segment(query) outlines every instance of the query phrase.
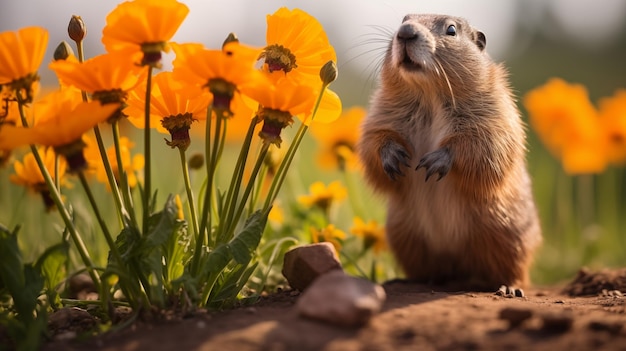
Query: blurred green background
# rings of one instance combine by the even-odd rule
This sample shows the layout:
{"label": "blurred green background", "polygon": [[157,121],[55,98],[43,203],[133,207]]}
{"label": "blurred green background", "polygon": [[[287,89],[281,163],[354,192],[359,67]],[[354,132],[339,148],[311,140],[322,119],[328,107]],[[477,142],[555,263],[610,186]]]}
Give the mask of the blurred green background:
{"label": "blurred green background", "polygon": [[[520,100],[527,91],[544,83],[551,76],[586,85],[593,102],[626,86],[626,0],[583,0],[451,1],[369,1],[365,0],[283,1],[258,1],[234,0],[227,3],[196,0],[186,2],[192,11],[173,40],[183,42],[201,42],[210,47],[218,47],[229,32],[236,32],[244,43],[263,46],[266,16],[281,6],[301,8],[316,17],[323,25],[338,54],[339,78],[331,87],[342,97],[345,108],[355,105],[367,106],[368,96],[376,83],[376,69],[386,47],[386,41],[406,13],[443,13],[465,17],[486,34],[488,51],[495,60],[503,62],[508,66],[513,89]],[[544,245],[538,254],[532,274],[535,283],[548,284],[572,278],[582,265],[595,268],[626,265],[626,186],[626,176],[622,168],[614,167],[601,175],[569,176],[563,173],[560,163],[547,152],[529,127],[529,164],[544,231]],[[100,40],[106,14],[119,2],[108,0],[97,1],[69,0],[54,2],[39,0],[7,0],[0,3],[0,31],[13,30],[29,25],[42,25],[50,31],[49,47],[40,72],[44,86],[55,86],[56,80],[46,66],[57,43],[65,39],[67,23],[72,14],[83,16],[88,28],[86,52],[88,57],[104,52]],[[32,259],[51,243],[58,241],[62,227],[58,215],[43,213],[40,199],[9,183],[8,177],[13,171],[10,165],[0,169],[0,222],[10,227],[22,224],[21,243],[26,250],[26,259]],[[322,171],[315,165],[316,143],[309,135],[305,141],[283,195],[292,199],[306,192],[310,183],[316,180],[330,181],[343,178],[342,173]],[[158,156],[156,187],[161,188],[161,202],[169,191],[182,193],[183,188],[178,169],[178,155],[163,143],[154,142],[155,152]],[[77,183],[67,196],[73,199],[76,221],[92,247],[105,247]],[[367,216],[384,221],[384,207],[358,177],[356,197],[365,204]],[[349,228],[354,212],[346,201],[334,216],[338,227]],[[110,201],[103,186],[96,189],[104,201]],[[96,261],[104,262],[107,253],[95,251]],[[201,149],[201,142],[194,142],[191,148]],[[141,152],[141,141],[137,139],[137,152]],[[296,128],[286,132],[293,134]],[[196,184],[202,181],[199,175]]]}

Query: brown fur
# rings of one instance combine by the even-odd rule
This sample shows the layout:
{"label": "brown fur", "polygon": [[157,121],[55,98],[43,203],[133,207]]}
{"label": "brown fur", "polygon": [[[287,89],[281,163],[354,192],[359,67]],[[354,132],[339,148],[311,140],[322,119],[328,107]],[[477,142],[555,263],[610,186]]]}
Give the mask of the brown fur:
{"label": "brown fur", "polygon": [[[388,198],[387,238],[393,252],[409,278],[425,282],[466,282],[475,288],[496,289],[501,285],[523,286],[529,283],[528,272],[533,252],[542,239],[525,160],[525,131],[508,84],[506,69],[491,60],[484,50],[486,42],[483,34],[470,26],[464,19],[437,15],[409,15],[391,40],[380,74],[379,86],[372,97],[368,114],[362,126],[362,136],[357,147],[369,183]],[[451,24],[456,28],[456,36],[445,34]]]}

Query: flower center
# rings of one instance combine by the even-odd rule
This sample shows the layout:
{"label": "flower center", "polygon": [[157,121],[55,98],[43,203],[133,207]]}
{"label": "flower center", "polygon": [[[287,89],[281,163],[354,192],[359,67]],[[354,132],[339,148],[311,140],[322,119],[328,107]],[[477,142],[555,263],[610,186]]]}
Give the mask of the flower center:
{"label": "flower center", "polygon": [[288,112],[267,108],[261,108],[258,113],[259,118],[263,120],[263,125],[259,135],[264,141],[266,143],[276,144],[279,148],[282,141],[280,135],[282,130],[293,123],[293,116]]}
{"label": "flower center", "polygon": [[162,51],[168,51],[168,46],[166,42],[157,42],[155,43],[145,43],[141,45],[141,50],[144,55],[141,62],[140,66],[149,66],[160,69],[162,66],[161,62],[162,56]]}
{"label": "flower center", "polygon": [[41,80],[37,73],[31,73],[24,77],[15,80],[7,84],[9,90],[14,92],[17,97],[21,102],[25,104],[33,102],[33,84]]}
{"label": "flower center", "polygon": [[236,89],[235,85],[223,79],[219,78],[209,79],[209,82],[205,85],[213,95],[213,109],[218,112],[221,112],[222,116],[231,117],[233,114],[230,108],[230,105]]}
{"label": "flower center", "polygon": [[120,103],[121,107],[107,120],[110,123],[128,116],[122,111],[126,106],[125,102],[128,94],[124,91],[120,89],[112,89],[114,90],[97,91],[92,94],[92,99],[99,101],[103,105],[110,103]]}
{"label": "flower center", "polygon": [[190,112],[183,114],[179,114],[174,116],[164,117],[161,122],[163,127],[169,131],[172,139],[171,141],[165,140],[167,145],[173,148],[177,147],[183,151],[187,149],[190,144],[189,130],[191,125],[195,120]]}
{"label": "flower center", "polygon": [[298,67],[296,63],[296,56],[287,48],[281,45],[273,44],[266,47],[260,57],[264,62],[267,66],[269,72],[279,71],[281,70],[287,73],[294,69]]}
{"label": "flower center", "polygon": [[87,162],[84,156],[83,150],[86,145],[81,139],[75,141],[68,144],[58,146],[54,147],[54,151],[58,154],[64,156],[67,162],[68,166],[68,172],[74,174],[84,170],[87,168]]}

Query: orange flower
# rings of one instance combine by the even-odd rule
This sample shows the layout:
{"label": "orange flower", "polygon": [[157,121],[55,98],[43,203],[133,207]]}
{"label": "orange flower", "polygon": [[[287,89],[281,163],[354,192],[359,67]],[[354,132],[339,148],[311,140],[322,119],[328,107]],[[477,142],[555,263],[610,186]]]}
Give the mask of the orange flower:
{"label": "orange flower", "polygon": [[360,135],[360,124],[366,114],[366,109],[357,106],[345,111],[339,119],[332,123],[326,124],[316,124],[311,127],[311,133],[321,147],[317,157],[318,163],[322,168],[329,169],[338,168],[343,169],[346,167],[350,169],[355,169],[358,165],[358,159],[354,153],[355,147]]}
{"label": "orange flower", "polygon": [[314,108],[316,94],[313,89],[307,85],[299,85],[292,81],[286,80],[279,80],[275,85],[251,87],[247,90],[247,95],[260,103],[262,108],[257,112],[259,117],[263,120],[263,125],[259,135],[265,142],[274,144],[280,146],[282,140],[280,135],[283,129],[293,123],[293,116],[308,116]]}
{"label": "orange flower", "polygon": [[106,25],[103,30],[102,42],[108,52],[120,51],[131,52],[143,52],[143,58],[140,65],[151,65],[155,67],[160,67],[161,51],[169,52],[168,43],[176,32],[188,14],[189,10],[187,6],[174,0],[136,0],[120,3],[106,18]]}
{"label": "orange flower", "polygon": [[605,144],[602,140],[602,131],[599,126],[598,119],[598,113],[593,105],[589,100],[585,87],[581,85],[570,84],[558,78],[549,80],[544,86],[534,89],[525,95],[524,104],[529,114],[530,123],[537,133],[542,141],[553,154],[561,159],[565,171],[569,173],[592,173],[604,171],[607,163]]}
{"label": "orange flower", "polygon": [[362,238],[363,240],[365,250],[373,247],[374,253],[378,253],[386,248],[385,229],[379,225],[375,220],[371,220],[366,223],[359,217],[354,217],[354,226],[350,230],[351,233]]}
{"label": "orange flower", "polygon": [[267,16],[266,46],[262,55],[264,62],[263,70],[284,76],[286,72],[291,79],[302,80],[312,80],[316,83],[320,83],[319,75],[321,67],[329,61],[337,61],[334,49],[330,44],[322,25],[313,17],[307,13],[299,9],[290,10],[284,7],[278,10],[273,14]]}
{"label": "orange flower", "polygon": [[119,108],[120,104],[113,104],[101,105],[98,101],[77,103],[76,94],[65,90],[60,90],[50,94],[32,107],[37,118],[33,127],[28,128],[6,125],[0,126],[0,149],[12,149],[23,145],[34,144],[53,146],[60,146],[69,144],[81,138],[82,134],[108,118]]}
{"label": "orange flower", "polygon": [[626,161],[626,90],[623,89],[616,92],[612,97],[603,99],[599,101],[600,115],[600,123],[605,132],[608,150],[608,157],[610,161],[619,164],[624,164]]}
{"label": "orange flower", "polygon": [[[150,125],[162,133],[169,133],[168,129],[164,128],[161,123],[164,118],[180,115],[189,115],[192,120],[200,120],[206,118],[206,110],[210,100],[210,95],[197,87],[183,85],[180,81],[174,80],[173,72],[162,72],[153,77],[150,102],[151,121]],[[124,111],[129,115],[128,119],[136,128],[144,128],[144,114],[146,86],[140,85],[129,93],[128,105]]]}
{"label": "orange flower", "polygon": [[[135,146],[127,137],[121,137],[119,143],[120,152],[124,170],[126,174],[129,188],[134,188],[138,182],[137,174],[143,169],[145,161],[143,155],[137,154],[131,157],[131,149]],[[87,160],[91,173],[95,173],[97,180],[102,183],[106,184],[108,189],[110,190],[107,176],[99,150],[95,140],[85,136],[83,139],[86,145],[84,152],[85,159]],[[120,175],[114,146],[107,148],[107,155],[110,162],[113,173],[116,177]]]}
{"label": "orange flower", "polygon": [[97,56],[83,62],[78,62],[75,58],[71,57],[66,60],[60,60],[54,61],[49,64],[49,68],[54,71],[62,82],[92,94],[115,91],[127,92],[143,81],[145,73],[141,68],[136,66],[125,53],[112,53]]}
{"label": "orange flower", "polygon": [[25,91],[24,102],[31,102],[33,95],[31,90],[33,83],[39,80],[37,71],[44,57],[48,39],[48,32],[44,29],[40,27],[26,27],[15,32],[9,31],[0,33],[0,85],[9,85],[12,91]]}
{"label": "orange flower", "polygon": [[232,116],[231,101],[239,92],[246,94],[248,87],[255,88],[267,86],[269,83],[264,75],[253,66],[261,50],[251,48],[235,42],[230,42],[221,50],[209,50],[198,44],[172,44],[172,48],[176,54],[176,58],[173,62],[175,78],[187,84],[209,89],[213,96],[213,109],[223,111],[227,117]]}
{"label": "orange flower", "polygon": [[[338,61],[334,49],[330,44],[322,25],[313,17],[307,13],[299,9],[290,10],[284,7],[267,17],[266,45],[261,56],[264,63],[263,70],[272,76],[274,82],[283,79],[293,80],[299,84],[309,85],[315,90],[314,94],[318,96],[321,90],[322,82],[320,75],[321,68],[330,61],[334,62]],[[336,93],[326,88],[315,117],[316,122],[328,123],[338,118],[341,113],[341,101]],[[301,118],[307,125],[311,122],[309,114]]]}
{"label": "orange flower", "polygon": [[[24,156],[23,162],[15,161],[13,165],[16,173],[9,176],[10,181],[16,184],[25,186],[27,189],[32,190],[41,194],[47,210],[51,209],[54,205],[53,201],[50,196],[49,192],[42,173],[32,153],[29,153]],[[65,176],[67,164],[64,158],[59,159],[58,175],[54,173],[56,154],[52,148],[37,147],[37,149],[42,159],[44,165],[52,177],[59,179],[59,184],[65,187],[69,185]]]}

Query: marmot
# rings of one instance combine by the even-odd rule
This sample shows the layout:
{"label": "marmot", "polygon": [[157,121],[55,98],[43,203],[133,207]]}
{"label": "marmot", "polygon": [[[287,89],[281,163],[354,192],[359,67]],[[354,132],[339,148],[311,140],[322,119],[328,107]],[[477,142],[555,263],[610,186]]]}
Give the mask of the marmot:
{"label": "marmot", "polygon": [[397,260],[410,280],[426,283],[461,283],[472,289],[496,289],[501,286],[522,287],[529,283],[529,269],[534,251],[541,242],[541,232],[525,158],[526,151],[525,128],[510,89],[506,69],[500,64],[495,64],[485,51],[486,39],[483,33],[475,29],[463,18],[439,15],[406,15],[390,41],[380,72],[378,87],[373,94],[357,148],[368,182],[389,199],[386,226],[387,240]]}

